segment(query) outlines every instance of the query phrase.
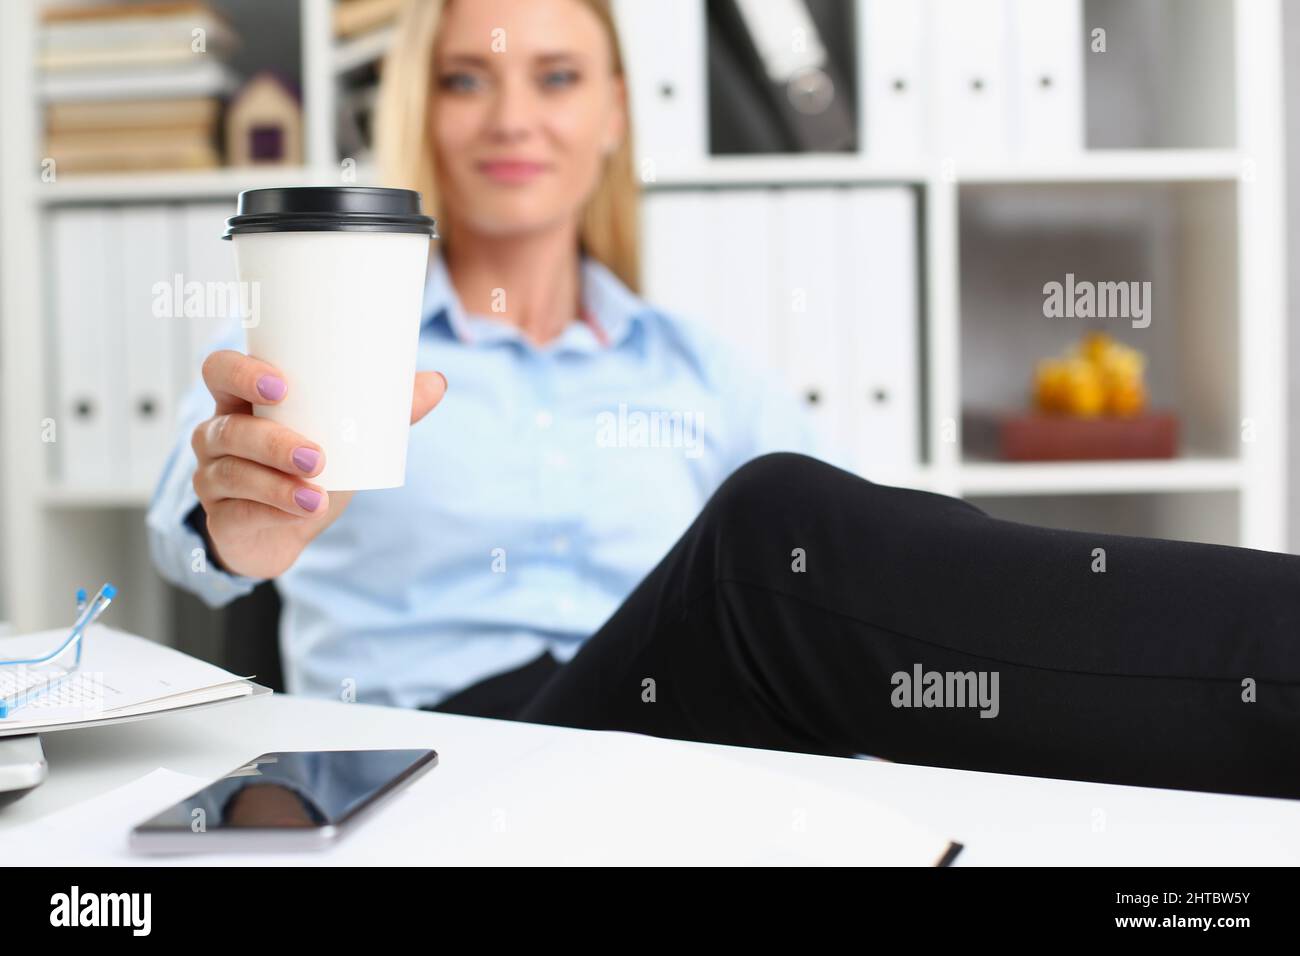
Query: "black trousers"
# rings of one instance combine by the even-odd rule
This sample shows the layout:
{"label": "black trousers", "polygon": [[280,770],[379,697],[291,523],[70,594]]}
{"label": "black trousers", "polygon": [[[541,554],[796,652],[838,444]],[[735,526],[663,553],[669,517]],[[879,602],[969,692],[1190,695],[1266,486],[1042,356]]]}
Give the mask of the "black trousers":
{"label": "black trousers", "polygon": [[677,544],[571,661],[561,667],[549,655],[459,693],[434,709],[583,728],[623,730],[671,738],[833,755],[869,754],[908,763],[1138,785],[1300,798],[1300,557],[1232,547],[1050,529],[996,519],[964,501],[927,492],[879,485],[811,458],[779,453],[751,461],[726,480]]}

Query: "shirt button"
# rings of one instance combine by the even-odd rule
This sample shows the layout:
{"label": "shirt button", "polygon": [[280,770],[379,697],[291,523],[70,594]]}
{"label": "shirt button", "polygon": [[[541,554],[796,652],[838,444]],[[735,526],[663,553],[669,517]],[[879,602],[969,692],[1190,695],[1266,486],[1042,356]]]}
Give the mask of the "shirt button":
{"label": "shirt button", "polygon": [[536,413],[535,418],[535,422],[538,428],[543,429],[549,429],[553,423],[553,416],[549,411],[541,410]]}
{"label": "shirt button", "polygon": [[562,452],[554,451],[549,451],[546,456],[546,464],[550,467],[557,469],[562,469],[566,467],[568,463],[568,459]]}
{"label": "shirt button", "polygon": [[568,552],[570,545],[568,537],[563,535],[558,535],[553,539],[552,544],[554,553],[558,555],[562,555]]}
{"label": "shirt button", "polygon": [[572,613],[576,606],[574,601],[571,597],[564,595],[557,600],[556,605],[559,611],[563,614],[567,615]]}

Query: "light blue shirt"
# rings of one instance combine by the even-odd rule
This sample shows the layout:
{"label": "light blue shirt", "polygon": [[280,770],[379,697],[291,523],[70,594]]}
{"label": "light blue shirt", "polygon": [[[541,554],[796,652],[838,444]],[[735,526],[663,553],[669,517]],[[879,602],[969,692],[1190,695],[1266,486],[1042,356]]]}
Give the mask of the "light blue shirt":
{"label": "light blue shirt", "polygon": [[[671,547],[726,475],[754,456],[777,450],[816,452],[820,445],[801,405],[772,379],[755,373],[701,326],[661,313],[637,297],[600,263],[582,262],[583,320],[571,322],[557,339],[539,348],[501,320],[464,314],[440,256],[430,262],[417,367],[443,371],[450,387],[439,407],[411,429],[406,482],[401,488],[358,493],[338,520],[306,548],[276,583],[284,605],[279,637],[290,692],[408,707],[435,703],[483,678],[523,664],[548,650],[561,662],[570,659]],[[201,539],[184,521],[194,507],[192,429],[213,413],[214,402],[200,381],[182,404],[180,431],[147,513],[151,553],[162,575],[217,607],[252,590],[258,581],[218,570],[203,556]],[[240,348],[242,332],[221,346]]]}

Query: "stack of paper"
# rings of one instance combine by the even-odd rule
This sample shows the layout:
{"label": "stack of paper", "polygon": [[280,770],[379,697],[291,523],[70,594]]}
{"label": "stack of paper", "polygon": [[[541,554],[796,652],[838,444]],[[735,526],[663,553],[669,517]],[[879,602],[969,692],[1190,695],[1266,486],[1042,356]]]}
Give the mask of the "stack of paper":
{"label": "stack of paper", "polygon": [[[150,716],[193,706],[265,693],[265,689],[222,669],[146,639],[94,624],[86,633],[81,665],[30,703],[0,719],[0,736],[62,730],[110,721]],[[0,660],[28,659],[42,656],[60,645],[67,632],[56,630],[0,639]],[[38,667],[0,666],[0,698],[10,699],[15,692],[42,678]]]}

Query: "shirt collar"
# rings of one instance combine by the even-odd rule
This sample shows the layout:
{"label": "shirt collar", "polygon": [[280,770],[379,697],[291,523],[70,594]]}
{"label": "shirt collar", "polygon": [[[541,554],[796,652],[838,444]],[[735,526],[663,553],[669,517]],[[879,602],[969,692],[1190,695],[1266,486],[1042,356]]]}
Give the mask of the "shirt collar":
{"label": "shirt collar", "polygon": [[[570,324],[556,341],[547,347],[572,348],[579,351],[595,351],[620,345],[634,330],[650,307],[630,290],[605,265],[586,255],[581,258],[581,321]],[[423,324],[444,326],[457,340],[467,344],[483,344],[513,340],[532,347],[516,327],[489,317],[467,315],[453,286],[444,260],[436,252],[430,258],[424,298]]]}

